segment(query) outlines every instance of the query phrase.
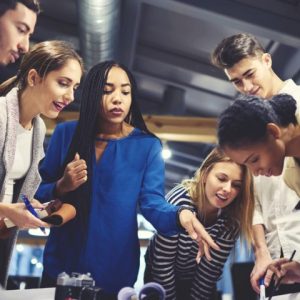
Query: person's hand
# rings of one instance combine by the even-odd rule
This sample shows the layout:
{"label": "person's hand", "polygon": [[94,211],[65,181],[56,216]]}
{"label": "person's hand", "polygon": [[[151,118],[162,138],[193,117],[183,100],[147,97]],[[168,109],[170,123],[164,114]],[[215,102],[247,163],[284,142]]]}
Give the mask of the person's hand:
{"label": "person's hand", "polygon": [[77,188],[87,181],[87,166],[85,160],[81,159],[78,153],[76,153],[74,159],[69,163],[67,165],[64,171],[63,177],[57,181],[56,186],[56,195],[59,197],[63,195],[68,192],[76,190]]}
{"label": "person's hand", "polygon": [[[268,269],[268,266],[272,263],[272,259],[269,253],[270,252],[268,252],[263,255],[259,256],[256,257],[256,259],[255,264],[252,271],[250,275],[250,282],[255,292],[259,294],[260,292],[259,282],[260,278],[264,277],[265,275],[271,278],[273,273],[272,271]],[[266,286],[266,282],[264,282]]]}
{"label": "person's hand", "polygon": [[[299,283],[300,281],[300,263],[296,261],[290,261],[286,258],[282,258],[274,261],[269,265],[268,269],[274,273],[277,281],[281,278],[281,283],[288,284]],[[269,277],[268,280],[270,280]]]}
{"label": "person's hand", "polygon": [[30,200],[30,202],[33,208],[44,209],[46,206],[47,205],[40,202],[36,199],[32,198],[34,199]]}
{"label": "person's hand", "polygon": [[185,228],[191,238],[198,241],[199,249],[199,251],[196,259],[199,264],[200,258],[204,254],[208,260],[211,260],[211,256],[209,251],[211,247],[216,250],[220,250],[220,247],[215,243],[211,237],[207,232],[204,227],[199,221],[196,217],[193,212],[188,209],[185,209],[181,210],[179,215],[179,219],[181,226]]}
{"label": "person's hand", "polygon": [[6,206],[3,208],[4,214],[4,216],[11,220],[15,225],[21,229],[33,228],[44,227],[49,227],[49,225],[34,216],[27,210],[25,205],[22,203],[16,203],[14,204],[2,204]]}

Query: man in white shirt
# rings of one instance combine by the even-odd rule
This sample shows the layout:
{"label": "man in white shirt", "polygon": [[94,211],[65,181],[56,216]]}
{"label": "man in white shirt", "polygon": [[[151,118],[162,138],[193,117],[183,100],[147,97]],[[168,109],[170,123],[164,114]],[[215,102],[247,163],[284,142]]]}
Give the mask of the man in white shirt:
{"label": "man in white shirt", "polygon": [[[283,223],[276,225],[272,222],[277,218],[289,214],[297,208],[299,200],[295,192],[288,188],[281,176],[268,178],[260,176],[255,178],[256,199],[253,223],[255,263],[251,276],[251,284],[255,291],[259,293],[259,279],[265,275],[268,265],[275,259],[282,257],[290,257],[294,249],[296,251],[295,260],[300,261],[300,222],[295,221]],[[298,110],[300,107],[300,86],[297,86],[291,78],[283,82],[272,69],[272,59],[255,37],[249,34],[242,33],[228,37],[221,41],[212,54],[212,63],[219,68],[223,69],[228,78],[240,93],[256,95],[263,98],[267,99],[279,93],[286,93],[292,95],[298,103]],[[293,232],[289,231],[293,228]]]}

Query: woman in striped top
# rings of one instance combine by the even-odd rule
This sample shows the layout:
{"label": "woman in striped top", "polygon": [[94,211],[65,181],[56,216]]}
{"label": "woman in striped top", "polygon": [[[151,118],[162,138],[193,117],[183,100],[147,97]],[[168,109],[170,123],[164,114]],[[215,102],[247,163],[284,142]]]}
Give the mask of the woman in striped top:
{"label": "woman in striped top", "polygon": [[216,283],[220,276],[224,265],[240,233],[244,236],[250,244],[251,238],[251,230],[254,202],[252,178],[246,167],[238,165],[232,161],[216,148],[207,157],[192,179],[185,180],[168,193],[167,198],[168,202],[177,206],[183,206],[194,210],[198,218],[211,236],[219,246],[220,250],[209,249],[204,240],[202,250],[198,254],[198,244],[190,238],[184,230],[180,233],[171,237],[167,237],[156,233],[147,250],[145,257],[146,261],[145,282],[154,281],[159,283],[166,289],[167,299],[187,300],[192,299],[202,300],[210,299],[215,289]]}

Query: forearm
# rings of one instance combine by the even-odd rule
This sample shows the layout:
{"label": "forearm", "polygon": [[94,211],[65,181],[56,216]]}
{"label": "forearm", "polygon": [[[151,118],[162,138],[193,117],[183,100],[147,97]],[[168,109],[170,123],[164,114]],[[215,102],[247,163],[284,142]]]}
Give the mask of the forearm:
{"label": "forearm", "polygon": [[56,183],[54,187],[53,193],[56,198],[60,198],[67,194],[68,191],[64,188],[64,186],[62,182],[62,179],[59,179]]}
{"label": "forearm", "polygon": [[9,209],[7,204],[1,203],[0,204],[0,218],[2,218],[6,217],[7,213],[8,208]]}
{"label": "forearm", "polygon": [[260,259],[265,258],[271,259],[270,253],[268,249],[266,241],[265,236],[264,226],[261,224],[257,224],[252,227],[253,229],[253,247],[256,260]]}

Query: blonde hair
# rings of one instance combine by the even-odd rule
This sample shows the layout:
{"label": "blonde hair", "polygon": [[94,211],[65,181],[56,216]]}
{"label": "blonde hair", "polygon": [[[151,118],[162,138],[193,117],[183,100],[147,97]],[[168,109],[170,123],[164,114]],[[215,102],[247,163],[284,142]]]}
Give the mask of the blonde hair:
{"label": "blonde hair", "polygon": [[[247,167],[242,165],[239,165],[242,171],[243,177],[241,190],[234,201],[229,206],[224,209],[231,219],[238,222],[241,234],[247,241],[250,246],[252,239],[252,222],[254,207],[254,196],[253,179],[251,174]],[[207,200],[205,192],[205,179],[207,175],[212,169],[216,163],[223,162],[234,162],[218,148],[214,148],[203,162],[199,169],[195,173],[194,178],[183,180],[182,184],[187,190],[197,209],[201,212],[204,210],[204,206]]]}
{"label": "blonde hair", "polygon": [[39,43],[33,46],[29,52],[25,54],[21,62],[17,75],[7,80],[0,85],[0,96],[6,95],[13,87],[18,86],[21,93],[25,89],[27,85],[27,77],[30,70],[35,69],[41,78],[45,78],[49,72],[61,69],[70,60],[76,60],[80,65],[83,73],[84,70],[83,62],[80,56],[76,52],[70,43],[63,41],[54,40],[52,41],[47,41]]}

